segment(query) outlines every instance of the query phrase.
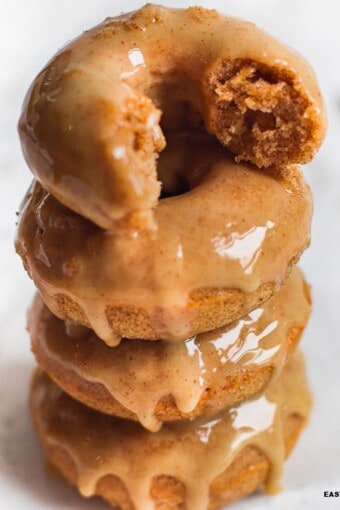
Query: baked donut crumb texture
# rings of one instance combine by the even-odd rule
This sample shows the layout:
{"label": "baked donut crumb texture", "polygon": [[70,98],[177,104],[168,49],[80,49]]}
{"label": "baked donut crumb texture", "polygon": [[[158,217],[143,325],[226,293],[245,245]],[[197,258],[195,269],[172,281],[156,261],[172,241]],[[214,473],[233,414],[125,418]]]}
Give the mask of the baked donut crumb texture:
{"label": "baked donut crumb texture", "polygon": [[45,375],[40,372],[35,375],[31,392],[31,408],[34,423],[45,450],[50,460],[72,484],[77,486],[84,496],[100,495],[114,506],[118,505],[122,510],[154,508],[156,500],[160,508],[198,510],[213,509],[246,495],[264,484],[268,493],[275,493],[278,489],[284,459],[294,444],[309,414],[311,403],[310,395],[304,373],[303,362],[300,354],[296,354],[286,366],[280,379],[257,398],[225,411],[211,419],[190,421],[166,425],[158,433],[151,433],[131,421],[124,421],[92,411],[66,395]]}
{"label": "baked donut crumb texture", "polygon": [[159,430],[163,422],[174,421],[214,415],[226,408],[234,406],[259,394],[281,370],[286,358],[290,356],[301,336],[310,312],[310,301],[301,272],[295,269],[283,288],[264,304],[228,326],[201,334],[176,344],[162,341],[145,342],[140,340],[123,339],[118,347],[112,348],[106,345],[90,330],[80,325],[59,320],[46,307],[39,296],[34,299],[28,317],[28,329],[30,333],[32,349],[39,364],[62,389],[81,402],[99,411],[124,418],[136,420],[149,430],[154,431]]}
{"label": "baked donut crumb texture", "polygon": [[157,164],[159,153],[164,149],[169,133],[188,129],[201,131],[214,135],[221,144],[235,155],[237,161],[248,160],[260,168],[309,162],[324,139],[326,123],[324,106],[313,70],[303,58],[252,24],[202,8],[172,9],[150,4],[135,12],[107,20],[70,43],[57,54],[36,78],[26,99],[19,124],[19,131],[24,154],[30,168],[43,187],[65,205],[106,230],[123,232],[157,230],[153,209],[161,198],[161,182],[157,180]]}
{"label": "baked donut crumb texture", "polygon": [[226,60],[214,65],[214,70],[209,72],[207,80],[210,92],[211,104],[210,116],[208,125],[212,133],[216,135],[220,142],[229,148],[236,156],[237,161],[250,161],[260,168],[265,167],[285,165],[287,161],[305,163],[311,160],[322,137],[322,132],[318,125],[318,120],[308,97],[304,95],[299,82],[289,70],[272,67],[262,63],[249,60],[237,59],[233,61]]}
{"label": "baked donut crumb texture", "polygon": [[310,289],[296,265],[303,251],[309,246],[312,211],[312,194],[297,165],[309,162],[320,147],[326,132],[326,112],[316,77],[307,60],[252,24],[199,6],[178,10],[148,3],[140,9],[106,20],[65,45],[38,74],[27,93],[18,125],[23,154],[35,178],[20,207],[15,248],[38,291],[27,317],[31,347],[39,365],[32,379],[29,401],[33,423],[51,465],[85,497],[99,496],[119,510],[215,510],[262,488],[268,494],[278,493],[284,462],[308,419],[311,408],[311,396],[298,343],[309,318],[311,303]]}

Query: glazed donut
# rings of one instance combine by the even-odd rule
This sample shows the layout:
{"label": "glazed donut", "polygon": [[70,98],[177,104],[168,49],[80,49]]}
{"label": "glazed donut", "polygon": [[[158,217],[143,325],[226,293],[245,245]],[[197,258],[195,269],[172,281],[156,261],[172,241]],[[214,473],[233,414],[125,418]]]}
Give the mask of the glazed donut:
{"label": "glazed donut", "polygon": [[196,510],[215,509],[248,494],[264,484],[268,493],[277,491],[284,458],[295,443],[310,411],[311,401],[301,357],[295,355],[279,380],[257,399],[232,408],[211,420],[197,420],[164,425],[160,432],[154,433],[148,432],[135,422],[119,419],[93,411],[74,400],[57,387],[46,375],[38,372],[34,379],[31,392],[31,407],[34,424],[48,458],[69,482],[77,487],[84,496],[98,495],[122,510],[161,508],[165,510]]}
{"label": "glazed donut", "polygon": [[235,163],[218,143],[208,138],[176,137],[173,152],[171,142],[164,165],[167,169],[176,156],[177,181],[184,178],[190,189],[186,193],[162,199],[154,212],[159,231],[144,231],[122,234],[105,231],[64,206],[35,182],[27,195],[21,208],[16,246],[26,268],[50,310],[60,318],[75,321],[93,329],[100,338],[110,345],[115,345],[122,338],[182,340],[198,333],[220,327],[246,314],[277,291],[308,244],[312,207],[310,191],[297,168],[293,166],[262,172],[248,164]]}
{"label": "glazed donut", "polygon": [[160,341],[146,343],[138,340],[124,340],[114,350],[101,342],[91,330],[78,325],[73,325],[56,318],[46,307],[40,297],[36,295],[28,316],[28,327],[31,337],[32,349],[41,368],[65,391],[73,397],[99,411],[124,418],[137,420],[145,427],[153,431],[159,430],[164,421],[180,420],[213,415],[226,408],[234,406],[259,394],[273,377],[279,375],[287,355],[296,345],[307,322],[310,311],[310,297],[309,290],[299,269],[295,269],[279,293],[275,294],[267,303],[227,327],[202,334],[177,344]]}
{"label": "glazed donut", "polygon": [[23,151],[29,166],[44,188],[65,205],[104,228],[116,230],[120,227],[135,229],[158,227],[153,210],[160,195],[161,186],[157,178],[157,159],[165,144],[164,134],[186,128],[206,131],[236,155],[238,161],[247,160],[259,167],[309,162],[321,143],[325,130],[325,111],[314,73],[306,61],[252,24],[220,15],[216,11],[195,7],[184,10],[167,8],[149,4],[138,11],[114,18],[110,18],[66,46],[51,60],[34,81],[25,101],[19,127]]}

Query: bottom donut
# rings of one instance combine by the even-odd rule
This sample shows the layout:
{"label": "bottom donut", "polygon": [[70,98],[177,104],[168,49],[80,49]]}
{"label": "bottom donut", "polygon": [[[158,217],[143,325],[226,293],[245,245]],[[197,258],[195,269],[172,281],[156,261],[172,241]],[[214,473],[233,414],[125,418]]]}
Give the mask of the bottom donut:
{"label": "bottom donut", "polygon": [[311,398],[305,374],[302,355],[297,351],[284,368],[280,378],[273,382],[261,396],[231,408],[213,418],[167,424],[157,433],[149,432],[136,422],[102,414],[87,407],[68,396],[40,370],[35,373],[31,390],[31,408],[34,424],[48,458],[69,482],[77,487],[84,496],[99,495],[115,507],[125,510],[198,510],[215,509],[245,496],[263,485],[268,493],[275,493],[280,487],[280,478],[284,460],[294,445],[308,417],[311,406]]}

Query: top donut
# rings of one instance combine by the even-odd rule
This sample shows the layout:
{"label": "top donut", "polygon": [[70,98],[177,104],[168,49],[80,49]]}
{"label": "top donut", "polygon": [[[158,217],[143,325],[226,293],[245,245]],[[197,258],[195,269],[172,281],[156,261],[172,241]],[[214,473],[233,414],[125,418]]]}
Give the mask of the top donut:
{"label": "top donut", "polygon": [[44,188],[64,204],[105,229],[115,230],[120,229],[156,228],[152,212],[161,194],[161,184],[157,179],[157,158],[165,146],[168,133],[185,129],[202,130],[215,137],[240,160],[249,161],[262,168],[310,161],[322,142],[325,132],[325,110],[314,72],[304,59],[250,23],[220,15],[216,11],[195,7],[183,10],[148,4],[139,10],[116,18],[109,18],[62,49],[39,74],[31,86],[24,104],[19,126],[21,141],[27,163]]}

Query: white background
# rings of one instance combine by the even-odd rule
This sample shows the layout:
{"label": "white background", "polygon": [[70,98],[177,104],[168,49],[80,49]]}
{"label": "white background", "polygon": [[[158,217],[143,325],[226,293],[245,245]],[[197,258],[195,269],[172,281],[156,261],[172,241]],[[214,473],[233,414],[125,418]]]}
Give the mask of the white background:
{"label": "white background", "polygon": [[[59,47],[82,31],[109,16],[141,6],[143,1],[87,0],[1,0],[0,23],[0,191],[0,509],[28,510],[59,509],[102,510],[107,507],[99,500],[84,501],[70,488],[60,480],[47,477],[42,469],[43,458],[29,422],[26,402],[29,378],[34,362],[29,350],[29,341],[25,328],[25,311],[33,293],[33,287],[14,252],[15,212],[32,177],[22,158],[16,131],[16,125],[24,95],[34,76]],[[305,168],[305,174],[314,191],[315,205],[311,248],[303,257],[302,266],[313,287],[314,311],[303,341],[315,400],[315,409],[309,426],[286,466],[284,478],[285,491],[274,498],[256,496],[235,505],[235,510],[284,509],[340,509],[340,499],[324,499],[323,490],[340,490],[340,336],[338,330],[340,315],[340,167],[339,163],[340,135],[340,3],[336,0],[253,0],[201,1],[201,5],[251,20],[278,37],[307,57],[315,68],[327,103],[329,116],[329,133],[321,151],[312,164]],[[164,1],[165,5],[183,7],[196,2]]]}

